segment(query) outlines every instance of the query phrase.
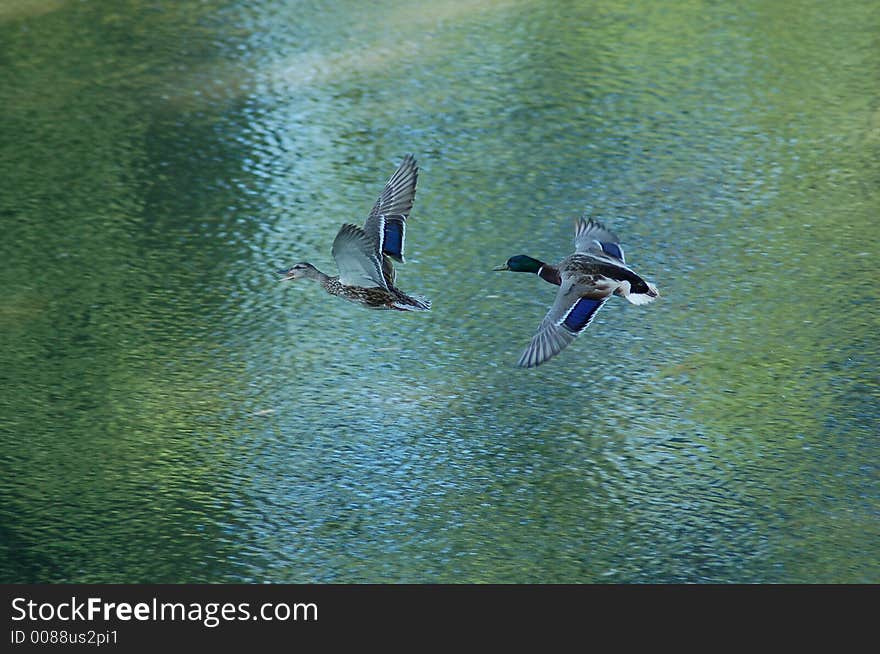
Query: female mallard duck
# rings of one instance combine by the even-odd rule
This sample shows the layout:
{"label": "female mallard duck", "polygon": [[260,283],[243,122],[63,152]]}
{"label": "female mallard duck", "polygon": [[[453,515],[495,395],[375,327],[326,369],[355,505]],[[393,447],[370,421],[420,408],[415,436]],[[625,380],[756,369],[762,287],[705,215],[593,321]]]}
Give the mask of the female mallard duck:
{"label": "female mallard duck", "polygon": [[555,301],[517,364],[526,368],[537,366],[558,354],[588,326],[599,309],[612,294],[619,295],[638,305],[653,301],[659,294],[656,287],[642,278],[626,265],[623,250],[616,235],[597,222],[581,218],[577,221],[574,241],[575,252],[554,266],[525,255],[512,256],[504,266],[494,269],[534,273],[546,281],[560,286]]}
{"label": "female mallard duck", "polygon": [[388,181],[366,220],[363,228],[352,224],[344,224],[336,235],[331,251],[339,271],[339,276],[328,276],[309,263],[303,262],[281,271],[282,281],[304,278],[315,280],[330,294],[375,309],[391,309],[403,311],[426,311],[430,309],[431,302],[425,298],[409,296],[394,286],[395,272],[389,257],[403,264],[406,221],[413,205],[419,168],[412,155],[407,155],[397,170]]}

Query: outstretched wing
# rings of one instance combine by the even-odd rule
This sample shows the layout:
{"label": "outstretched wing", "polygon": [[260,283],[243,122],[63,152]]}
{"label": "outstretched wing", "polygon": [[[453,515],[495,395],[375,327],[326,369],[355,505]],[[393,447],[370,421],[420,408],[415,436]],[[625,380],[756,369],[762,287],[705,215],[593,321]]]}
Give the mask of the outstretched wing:
{"label": "outstretched wing", "polygon": [[527,368],[537,366],[556,355],[571,343],[590,323],[609,296],[604,293],[595,293],[593,297],[581,295],[577,286],[571,278],[563,278],[562,282],[553,305],[548,312],[518,362],[518,366]]}
{"label": "outstretched wing", "polygon": [[625,256],[618,237],[600,223],[591,219],[588,221],[581,217],[577,219],[574,243],[576,252],[587,252],[595,254],[604,254],[625,264]]}
{"label": "outstretched wing", "polygon": [[407,154],[397,170],[388,181],[365,222],[364,231],[368,237],[374,240],[377,256],[386,255],[400,262],[404,262],[404,253],[406,222],[414,202],[418,173],[418,166],[413,155]]}
{"label": "outstretched wing", "polygon": [[367,236],[361,227],[350,224],[344,224],[340,229],[332,245],[332,255],[336,261],[339,272],[339,280],[342,284],[364,287],[388,287],[383,270],[383,265],[378,258],[374,241]]}

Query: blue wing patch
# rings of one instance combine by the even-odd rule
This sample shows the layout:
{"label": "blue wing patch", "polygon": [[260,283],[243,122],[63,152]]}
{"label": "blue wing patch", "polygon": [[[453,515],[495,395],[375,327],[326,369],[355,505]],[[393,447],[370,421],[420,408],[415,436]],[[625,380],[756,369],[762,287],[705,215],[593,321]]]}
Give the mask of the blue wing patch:
{"label": "blue wing patch", "polygon": [[621,247],[617,243],[609,242],[600,242],[601,247],[604,252],[610,256],[614,257],[624,262],[625,262],[623,251]]}
{"label": "blue wing patch", "polygon": [[403,253],[405,234],[405,217],[396,215],[385,216],[384,236],[382,252],[400,262],[403,262]]}
{"label": "blue wing patch", "polygon": [[586,298],[581,298],[576,302],[563,319],[562,324],[568,331],[574,334],[578,334],[589,325],[598,309],[601,307],[605,300],[597,300]]}

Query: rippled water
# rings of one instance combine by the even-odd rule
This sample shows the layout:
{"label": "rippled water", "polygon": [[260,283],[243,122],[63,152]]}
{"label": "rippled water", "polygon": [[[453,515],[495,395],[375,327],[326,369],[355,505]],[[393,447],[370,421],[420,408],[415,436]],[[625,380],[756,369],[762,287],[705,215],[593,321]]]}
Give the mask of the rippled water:
{"label": "rippled water", "polygon": [[[879,265],[880,97],[875,3],[495,2],[195,2],[7,0],[0,5],[0,281],[0,578],[5,581],[174,582],[878,582]],[[660,302],[637,308],[615,299],[565,353],[534,371],[513,367],[556,291],[533,277],[489,272],[513,253],[557,261],[570,251],[574,218],[586,211],[621,234],[630,262],[664,293]],[[278,285],[273,270],[304,258],[331,272],[330,244],[341,222],[362,222],[387,177],[407,151],[417,154],[422,170],[399,285],[434,300],[431,314],[371,312],[322,294],[317,285]]]}

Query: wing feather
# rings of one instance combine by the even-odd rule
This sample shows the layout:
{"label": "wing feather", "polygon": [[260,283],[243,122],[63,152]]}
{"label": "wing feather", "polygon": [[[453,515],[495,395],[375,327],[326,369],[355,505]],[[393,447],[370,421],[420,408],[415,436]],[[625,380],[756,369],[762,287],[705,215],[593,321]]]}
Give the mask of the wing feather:
{"label": "wing feather", "polygon": [[332,247],[332,254],[339,270],[339,281],[343,284],[362,287],[376,287],[389,288],[383,273],[383,266],[378,257],[374,241],[367,236],[362,228],[356,225],[344,224],[337,234]]}
{"label": "wing feather", "polygon": [[570,344],[592,321],[598,311],[610,296],[606,293],[583,294],[585,289],[579,289],[572,277],[564,276],[553,305],[543,319],[537,331],[518,361],[520,367],[532,367],[537,366],[558,354]]}
{"label": "wing feather", "polygon": [[404,262],[404,253],[406,222],[413,206],[418,176],[418,165],[413,155],[408,154],[403,160],[397,170],[387,182],[364,224],[364,231],[370,239],[374,240],[377,253],[389,256],[400,262]]}
{"label": "wing feather", "polygon": [[575,251],[579,252],[604,255],[625,263],[625,256],[618,237],[599,222],[591,219],[587,220],[581,217],[576,221],[576,231],[574,239]]}

